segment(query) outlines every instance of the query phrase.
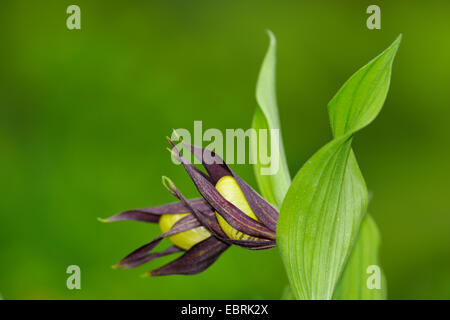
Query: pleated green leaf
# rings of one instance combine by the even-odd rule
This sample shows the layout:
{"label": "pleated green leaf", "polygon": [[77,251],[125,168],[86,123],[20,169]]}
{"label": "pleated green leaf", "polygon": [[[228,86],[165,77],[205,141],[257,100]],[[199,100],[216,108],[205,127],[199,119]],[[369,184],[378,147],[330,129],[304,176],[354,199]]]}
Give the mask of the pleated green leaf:
{"label": "pleated green leaf", "polygon": [[[265,199],[279,208],[282,202],[291,182],[281,135],[280,124],[277,104],[276,99],[275,76],[276,70],[276,38],[269,30],[270,44],[262,65],[257,83],[256,96],[259,107],[255,112],[252,124],[258,135],[258,139],[251,141],[252,158],[256,160],[254,166],[254,171],[261,193]],[[264,155],[268,149],[271,155],[271,159],[277,159],[271,162],[263,161],[260,155],[260,149]],[[278,132],[278,140],[270,141],[276,136],[272,136],[273,132]],[[267,140],[260,139],[264,130],[267,135]],[[274,168],[277,170],[269,170],[269,168]]]}
{"label": "pleated green leaf", "polygon": [[384,274],[380,266],[378,250],[380,245],[380,237],[378,229],[372,217],[367,214],[363,220],[356,242],[352,250],[349,261],[347,263],[343,274],[336,288],[333,299],[340,300],[384,300],[387,296],[387,285]]}
{"label": "pleated green leaf", "polygon": [[307,161],[297,174],[290,187],[283,202],[277,227],[277,242],[280,249],[292,290],[297,299],[331,299],[346,262],[349,257],[367,206],[368,198],[366,186],[351,147],[353,135],[375,119],[382,107],[388,91],[393,60],[402,37],[398,37],[390,47],[354,74],[343,86],[329,104],[329,112],[334,139],[323,147]]}

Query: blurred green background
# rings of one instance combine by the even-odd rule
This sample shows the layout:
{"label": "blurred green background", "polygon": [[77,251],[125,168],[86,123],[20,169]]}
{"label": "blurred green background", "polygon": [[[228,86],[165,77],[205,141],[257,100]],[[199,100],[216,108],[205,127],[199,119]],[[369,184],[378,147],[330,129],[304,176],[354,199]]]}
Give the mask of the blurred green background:
{"label": "blurred green background", "polygon": [[[203,120],[203,128],[248,128],[256,105],[254,94],[257,75],[268,43],[264,29],[270,28],[278,38],[277,90],[285,145],[291,173],[295,174],[305,161],[331,138],[326,105],[349,76],[390,44],[400,32],[404,39],[395,62],[390,92],[384,108],[377,120],[355,138],[354,148],[369,188],[373,193],[370,209],[381,230],[383,241],[381,259],[388,278],[389,297],[393,299],[450,299],[450,94],[450,1],[444,1],[163,1],[3,1],[0,13],[0,149],[0,293],[4,299],[260,299],[278,299],[287,281],[277,249],[257,252],[232,247],[207,271],[198,275],[141,279],[139,275],[159,264],[151,263],[135,270],[116,271],[109,266],[159,233],[157,226],[132,222],[101,224],[95,218],[109,216],[126,209],[163,204],[174,200],[159,183],[161,175],[170,176],[187,197],[197,196],[196,190],[182,168],[171,163],[165,138],[173,128],[193,129],[193,120]],[[66,9],[71,3],[81,6],[82,30],[66,29]],[[81,266],[82,290],[66,289],[66,267],[72,264]],[[371,3],[381,6],[382,30],[368,30],[366,9]],[[234,169],[254,186],[255,182],[250,165],[234,165]]]}

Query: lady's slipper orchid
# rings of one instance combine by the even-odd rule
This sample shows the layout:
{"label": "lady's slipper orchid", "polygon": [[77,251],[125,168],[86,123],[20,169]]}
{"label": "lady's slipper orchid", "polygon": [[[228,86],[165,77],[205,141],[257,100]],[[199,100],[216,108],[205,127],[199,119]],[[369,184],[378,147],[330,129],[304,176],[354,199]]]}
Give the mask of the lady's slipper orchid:
{"label": "lady's slipper orchid", "polygon": [[[150,271],[146,275],[155,276],[177,274],[196,274],[208,268],[230,245],[234,245],[253,250],[274,248],[276,244],[275,237],[278,212],[254,190],[228,167],[221,157],[209,150],[179,142],[187,148],[200,160],[207,173],[202,172],[184,158],[173,142],[169,139],[172,155],[181,162],[203,198],[187,200],[168,177],[163,177],[163,185],[180,201],[160,206],[126,211],[102,221],[110,222],[124,220],[133,220],[152,223],[158,223],[163,233],[147,244],[132,252],[118,263],[115,267],[120,268],[133,268],[154,259],[171,254],[184,251],[184,254],[175,260],[157,269]],[[174,244],[162,252],[151,252],[165,236]]]}

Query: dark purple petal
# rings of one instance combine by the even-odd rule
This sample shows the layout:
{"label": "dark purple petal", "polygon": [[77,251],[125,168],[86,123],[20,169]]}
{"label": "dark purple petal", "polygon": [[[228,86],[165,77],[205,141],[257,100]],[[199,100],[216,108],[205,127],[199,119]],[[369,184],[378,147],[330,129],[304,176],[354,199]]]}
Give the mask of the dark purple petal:
{"label": "dark purple petal", "polygon": [[125,265],[116,267],[121,268],[127,269],[130,268],[134,268],[150,261],[155,259],[175,253],[184,251],[184,250],[178,247],[173,245],[174,246],[169,247],[163,251],[151,253],[143,256],[132,261]]}
{"label": "dark purple petal", "polygon": [[[193,170],[194,170],[198,172],[198,174],[202,175],[205,179],[215,184],[214,179],[197,168],[198,167],[193,166]],[[174,143],[169,137],[166,137],[167,140],[172,147],[175,148],[175,144]],[[172,149],[168,148],[168,150],[178,161],[179,159],[179,158],[177,154],[173,153]],[[189,145],[182,143],[185,146],[189,148]],[[196,156],[195,153],[194,156]]]}
{"label": "dark purple petal", "polygon": [[[187,213],[191,212],[190,207],[186,205],[186,203],[180,201],[178,202],[172,203],[160,206],[145,208],[129,210],[118,214],[109,218],[100,220],[104,222],[109,222],[131,220],[143,222],[156,223],[158,222],[161,215],[168,214],[172,214]],[[195,207],[199,210],[212,210],[210,205],[202,198],[198,198],[196,199],[188,200],[191,207]]]}
{"label": "dark purple petal", "polygon": [[179,258],[157,269],[148,272],[148,276],[158,276],[179,274],[184,275],[190,275],[200,273],[206,269],[217,260],[217,259],[229,246],[213,237],[210,237],[195,245]]}
{"label": "dark purple petal", "polygon": [[227,222],[233,228],[247,235],[259,238],[263,238],[275,240],[275,232],[270,230],[261,223],[248,216],[222,196],[212,185],[198,179],[198,177],[193,176],[193,179],[199,191],[205,198]]}
{"label": "dark purple petal", "polygon": [[235,245],[246,249],[255,250],[263,250],[272,248],[276,247],[276,242],[272,240],[243,240],[233,239],[229,239],[228,238],[227,243]]}
{"label": "dark purple petal", "polygon": [[183,158],[176,147],[173,144],[173,149],[179,160],[183,165],[201,194],[216,211],[235,229],[247,235],[274,240],[275,240],[275,232],[269,229],[259,222],[248,216],[222,196],[211,182],[206,179],[195,170],[193,168],[194,166]]}
{"label": "dark purple petal", "polygon": [[176,197],[184,203],[190,208],[192,213],[201,223],[205,228],[213,234],[217,236],[222,238],[226,238],[225,234],[221,228],[217,220],[214,209],[211,207],[209,207],[209,210],[200,210],[202,209],[191,205],[188,201],[177,188],[173,182],[167,177],[163,177],[163,184],[167,189],[170,192]]}
{"label": "dark purple petal", "polygon": [[233,176],[240,187],[250,207],[260,221],[271,230],[275,232],[278,218],[278,212],[263,198],[241,178],[231,170],[222,158],[214,152],[212,151],[188,144],[183,142],[183,145],[189,148],[194,155],[200,160],[211,178],[210,181],[215,185],[223,176]]}
{"label": "dark purple petal", "polygon": [[202,162],[202,164],[208,173],[210,177],[210,182],[215,185],[222,177],[227,176],[231,176],[232,172],[221,157],[214,152],[210,150],[191,145],[183,142],[183,145],[190,149],[194,156]]}
{"label": "dark purple petal", "polygon": [[[256,250],[263,249],[267,249],[272,248],[276,246],[276,242],[273,240],[237,240],[228,238],[220,227],[216,218],[215,211],[202,212],[198,212],[196,216],[196,209],[192,207],[193,214],[198,220],[197,215],[200,216],[200,219],[205,219],[202,225],[206,227],[216,238],[230,245],[232,244],[248,249]],[[182,201],[187,201],[178,189],[177,189],[175,185],[169,178],[165,177],[165,179],[163,179],[163,183],[166,187],[171,193]]]}
{"label": "dark purple petal", "polygon": [[267,227],[272,231],[276,232],[277,222],[279,214],[277,210],[268,202],[263,198],[252,188],[242,179],[233,172],[233,176],[241,189],[249,205],[257,218]]}
{"label": "dark purple petal", "polygon": [[117,268],[124,269],[129,268],[129,265],[134,262],[140,260],[148,255],[151,250],[152,250],[162,241],[163,237],[159,236],[158,236],[150,242],[140,247],[129,254],[115,265],[114,264],[113,268]]}
{"label": "dark purple petal", "polygon": [[169,231],[163,233],[148,243],[135,250],[124,258],[117,264],[114,266],[117,268],[130,268],[136,266],[131,264],[136,261],[141,260],[150,254],[149,252],[155,248],[161,241],[165,237],[166,237],[201,226],[200,222],[191,214],[189,214],[176,222]]}

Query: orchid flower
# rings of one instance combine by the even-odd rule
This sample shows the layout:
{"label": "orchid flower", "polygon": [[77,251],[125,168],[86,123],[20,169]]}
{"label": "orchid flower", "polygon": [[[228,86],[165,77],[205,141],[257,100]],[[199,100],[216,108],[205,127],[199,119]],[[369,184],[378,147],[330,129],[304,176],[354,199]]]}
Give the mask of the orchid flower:
{"label": "orchid flower", "polygon": [[[212,151],[185,143],[180,140],[180,144],[189,150],[201,161],[206,172],[201,171],[183,157],[177,147],[172,140],[168,139],[171,146],[170,153],[182,164],[202,197],[194,199],[187,200],[168,177],[162,177],[163,184],[171,194],[177,198],[178,202],[170,203],[165,205],[147,208],[129,210],[102,221],[109,222],[127,220],[132,220],[150,223],[158,223],[162,232],[158,237],[129,254],[113,267],[118,268],[133,268],[160,257],[179,252],[185,252],[180,257],[167,264],[145,274],[149,276],[157,276],[177,274],[195,274],[203,271],[211,265],[230,245],[234,245],[253,250],[269,249],[276,246],[275,236],[278,213],[276,209],[230,169],[223,159]],[[152,251],[164,238],[168,238],[173,245],[162,251],[154,252]]]}

